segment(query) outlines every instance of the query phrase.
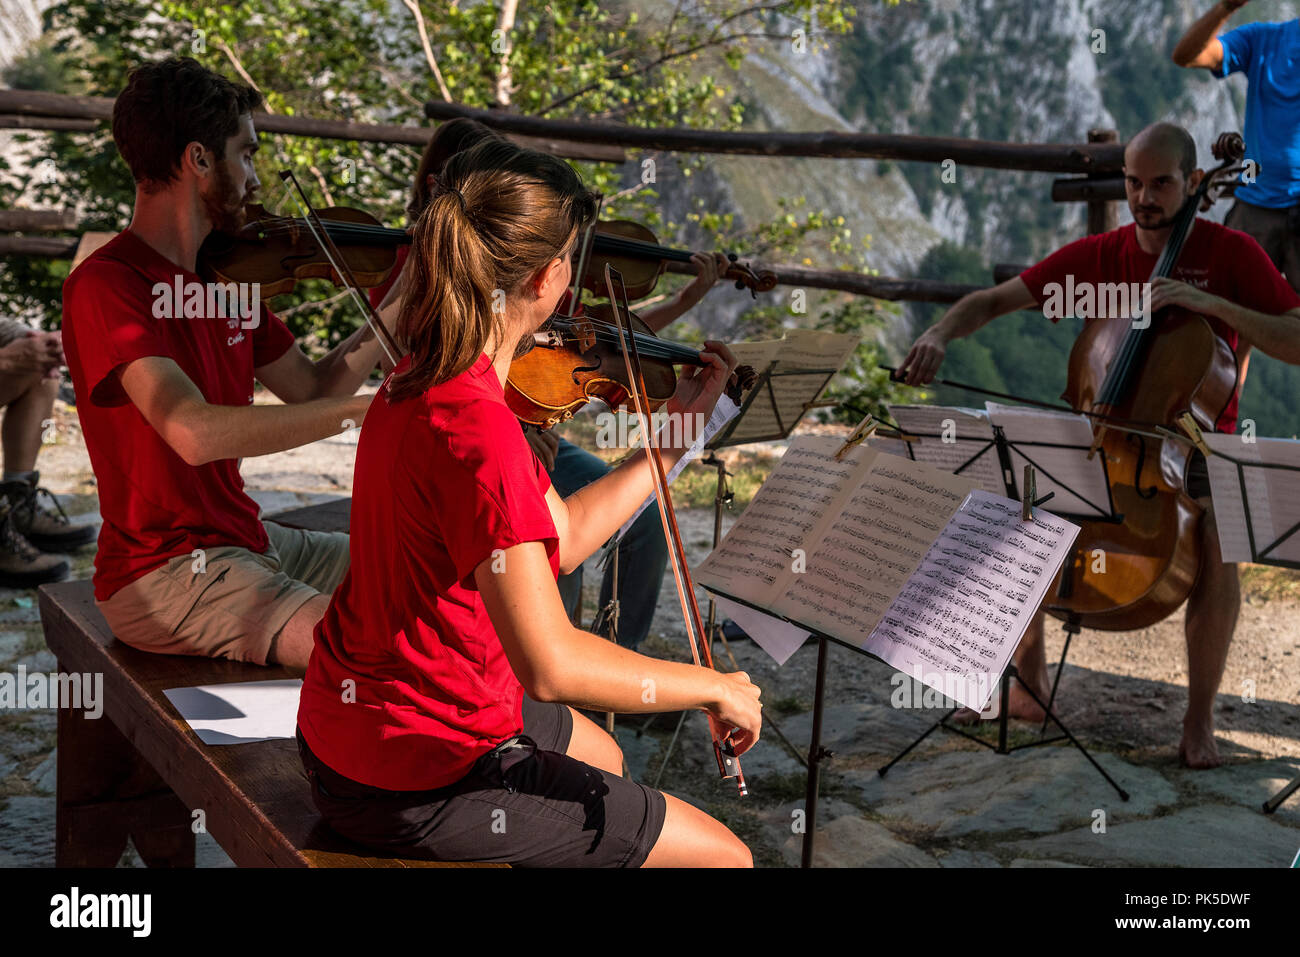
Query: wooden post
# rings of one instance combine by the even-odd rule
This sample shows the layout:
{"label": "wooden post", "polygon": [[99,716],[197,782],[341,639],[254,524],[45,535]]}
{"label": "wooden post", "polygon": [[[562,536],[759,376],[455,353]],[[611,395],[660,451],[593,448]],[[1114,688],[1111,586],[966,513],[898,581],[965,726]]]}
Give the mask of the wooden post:
{"label": "wooden post", "polygon": [[[1087,230],[1090,235],[1107,232],[1117,228],[1119,212],[1118,202],[1113,200],[1089,200],[1087,204]],[[1087,138],[1089,143],[1108,144],[1119,142],[1118,130],[1109,129],[1093,129],[1088,131]],[[1099,177],[1091,173],[1089,178],[1113,178],[1105,176]]]}

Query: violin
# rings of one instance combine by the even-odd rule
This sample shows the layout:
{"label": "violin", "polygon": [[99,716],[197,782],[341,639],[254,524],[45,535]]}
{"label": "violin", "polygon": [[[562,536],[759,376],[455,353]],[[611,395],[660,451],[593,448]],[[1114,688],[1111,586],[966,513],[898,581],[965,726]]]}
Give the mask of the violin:
{"label": "violin", "polygon": [[[659,245],[654,233],[642,224],[624,220],[609,220],[596,223],[591,258],[584,276],[583,286],[598,296],[604,292],[604,268],[607,264],[622,276],[629,297],[637,300],[651,294],[669,263],[689,263],[693,253]],[[746,264],[739,262],[736,254],[730,253],[726,255],[730,264],[721,277],[733,281],[737,289],[749,288],[752,293],[771,291],[777,284],[776,274],[766,270],[756,271]]]}
{"label": "violin", "polygon": [[[203,245],[199,259],[213,279],[222,282],[259,283],[264,298],[289,293],[300,279],[325,278],[339,286],[345,283],[307,219],[271,215],[260,203],[246,205],[247,223],[235,234],[212,233]],[[342,256],[356,283],[365,289],[382,284],[395,267],[397,246],[411,243],[408,232],[383,226],[377,219],[362,210],[346,207],[332,207],[314,211],[326,235]]]}
{"label": "violin", "polygon": [[[1176,438],[1154,433],[1152,426],[1174,427],[1180,416],[1189,411],[1199,426],[1209,432],[1236,391],[1238,372],[1235,356],[1205,317],[1174,306],[1158,312],[1144,329],[1125,319],[1087,322],[1071,351],[1065,399],[1074,408],[1096,417],[1094,448],[1104,453],[1114,510],[1123,521],[1083,521],[1071,555],[1057,578],[1057,601],[1046,609],[1058,618],[1075,617],[1084,627],[1128,632],[1163,620],[1183,604],[1196,581],[1202,557],[1197,529],[1204,510],[1187,493],[1183,482],[1192,447]],[[1211,190],[1218,191],[1240,171],[1245,148],[1238,133],[1224,133],[1212,149],[1222,163],[1205,178],[1174,219],[1172,231],[1151,278],[1170,276],[1199,211],[1214,202]],[[1106,557],[1104,566],[1094,561],[1099,552]]]}
{"label": "violin", "polygon": [[[523,422],[544,430],[570,418],[593,399],[600,399],[612,410],[628,405],[632,387],[616,325],[614,308],[608,303],[580,307],[573,315],[554,314],[542,328],[523,340],[512,362],[505,392],[508,407]],[[630,324],[642,363],[646,398],[650,413],[659,409],[675,392],[677,381],[674,365],[703,366],[698,349],[658,338],[644,321],[628,310],[624,318]],[[728,395],[739,404],[742,392],[752,387],[758,375],[750,365],[736,368],[736,380],[728,387]]]}
{"label": "violin", "polygon": [[[610,277],[617,276],[624,305],[624,322],[639,355],[644,356],[642,396],[653,413],[676,391],[675,365],[704,365],[697,349],[659,339],[644,321],[632,313],[625,303],[632,294],[616,266],[598,252],[601,232],[611,224],[597,220],[589,225],[572,274],[572,283],[552,315],[538,331],[523,339],[517,348],[505,389],[508,408],[523,422],[543,430],[567,420],[593,399],[601,399],[611,410],[625,406],[634,389],[625,355],[615,300],[587,307],[580,301],[583,288],[611,294]],[[741,366],[727,392],[739,404],[741,391],[751,388],[758,376],[751,366]],[[593,288],[588,281],[600,263],[599,273],[605,280],[605,289]],[[643,279],[652,271],[656,280],[662,274],[663,261],[638,275]]]}

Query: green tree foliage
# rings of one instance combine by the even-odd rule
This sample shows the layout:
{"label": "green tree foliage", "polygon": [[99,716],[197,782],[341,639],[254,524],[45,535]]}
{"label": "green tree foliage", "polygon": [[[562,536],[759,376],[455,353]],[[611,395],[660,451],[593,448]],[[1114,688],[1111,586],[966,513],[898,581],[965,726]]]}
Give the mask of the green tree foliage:
{"label": "green tree foliage", "polygon": [[[792,0],[754,5],[734,0],[707,0],[674,9],[653,5],[643,19],[635,7],[580,0],[523,1],[508,38],[499,30],[499,5],[420,3],[419,22],[408,5],[385,0],[249,0],[237,3],[181,2],[176,0],[65,0],[49,10],[43,44],[7,73],[10,85],[84,95],[115,96],[135,64],[169,55],[189,55],[228,76],[249,78],[262,91],[270,111],[321,118],[427,126],[422,104],[447,92],[454,101],[477,108],[493,104],[505,39],[510,40],[511,109],[551,117],[592,117],[628,123],[736,128],[743,118],[727,76],[754,43],[789,42],[792,27],[801,25],[813,42],[848,28],[853,10],[841,0]],[[258,173],[264,184],[276,183],[275,170],[290,167],[318,203],[362,207],[386,222],[399,224],[419,152],[416,148],[264,133]],[[91,134],[32,134],[28,139],[38,158],[52,159],[57,176],[47,183],[32,167],[19,176],[13,164],[0,167],[0,206],[75,207],[85,228],[115,231],[126,225],[134,189],[105,127]],[[0,310],[58,323],[60,287],[69,263],[33,258],[0,262]],[[361,319],[322,282],[311,282],[273,303],[297,334],[326,347],[350,333]],[[592,186],[611,196],[608,215],[641,218],[662,229],[668,242],[681,225],[659,218],[653,185],[608,164],[575,164]],[[711,222],[702,211],[698,226],[718,232],[731,223]],[[732,235],[740,249],[760,243]],[[275,205],[269,184],[262,198]]]}
{"label": "green tree foliage", "polygon": [[[1078,323],[1067,319],[1054,324],[1035,311],[1022,311],[999,318],[971,336],[951,343],[939,375],[949,380],[1047,402],[1057,402],[1065,386],[1069,352],[1078,331]],[[958,283],[987,284],[991,268],[970,248],[946,242],[931,248],[918,269],[919,277]],[[982,407],[986,398],[975,393],[946,386],[935,386],[934,396],[936,403]],[[947,306],[914,303],[912,309],[918,331],[931,325],[941,317]]]}

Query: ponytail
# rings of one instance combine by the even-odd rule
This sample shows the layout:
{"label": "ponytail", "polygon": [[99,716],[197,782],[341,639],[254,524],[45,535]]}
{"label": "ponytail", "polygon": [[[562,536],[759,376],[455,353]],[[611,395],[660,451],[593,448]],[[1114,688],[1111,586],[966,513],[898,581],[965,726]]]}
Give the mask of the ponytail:
{"label": "ponytail", "polygon": [[397,338],[409,346],[411,366],[389,380],[390,401],[397,402],[423,393],[432,385],[443,383],[470,368],[501,329],[500,298],[516,292],[552,260],[569,254],[582,228],[595,215],[596,201],[570,166],[550,155],[518,147],[502,139],[491,139],[453,157],[445,166],[437,188],[415,227],[409,264],[411,272],[396,329]]}

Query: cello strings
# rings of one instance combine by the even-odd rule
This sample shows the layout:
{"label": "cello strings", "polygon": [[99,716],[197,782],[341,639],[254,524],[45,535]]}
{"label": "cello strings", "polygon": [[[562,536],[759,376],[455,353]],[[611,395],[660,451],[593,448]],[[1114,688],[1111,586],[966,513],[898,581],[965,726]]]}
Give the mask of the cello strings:
{"label": "cello strings", "polygon": [[[1145,329],[1130,329],[1104,381],[1098,397],[1099,404],[1113,405],[1122,400],[1126,385],[1148,339],[1144,334],[1153,327]],[[1199,191],[1186,201],[1175,219],[1170,237],[1162,251],[1151,277],[1153,279],[1169,275],[1194,224],[1196,211],[1201,193]]]}

